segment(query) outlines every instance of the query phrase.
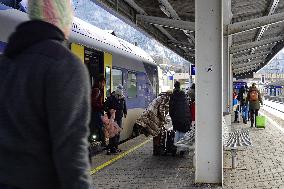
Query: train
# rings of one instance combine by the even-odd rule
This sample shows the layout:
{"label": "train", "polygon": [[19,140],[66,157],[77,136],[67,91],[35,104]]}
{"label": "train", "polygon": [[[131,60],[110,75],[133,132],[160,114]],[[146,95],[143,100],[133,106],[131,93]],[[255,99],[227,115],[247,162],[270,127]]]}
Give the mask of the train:
{"label": "train", "polygon": [[[128,112],[127,117],[122,120],[123,130],[121,133],[120,141],[125,140],[131,137],[134,124],[136,120],[153,99],[157,97],[159,86],[158,68],[157,65],[150,55],[140,48],[116,36],[109,32],[96,27],[78,18],[74,17],[71,34],[69,38],[65,43],[66,47],[70,49],[74,54],[78,56],[87,67],[89,71],[90,79],[92,87],[97,81],[96,76],[103,74],[106,79],[106,83],[104,91],[105,98],[120,84],[123,86]],[[0,3],[0,21],[1,25],[0,30],[0,57],[3,52],[7,43],[8,38],[15,29],[18,24],[29,20],[27,13],[26,13]]]}

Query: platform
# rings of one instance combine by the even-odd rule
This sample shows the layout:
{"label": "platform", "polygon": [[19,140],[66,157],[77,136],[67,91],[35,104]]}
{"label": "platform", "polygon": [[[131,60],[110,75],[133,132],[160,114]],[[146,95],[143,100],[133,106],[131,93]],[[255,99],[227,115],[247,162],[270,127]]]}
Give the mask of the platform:
{"label": "platform", "polygon": [[[138,137],[128,141],[121,145],[122,153],[114,155],[108,155],[104,152],[98,155],[93,158],[93,165],[92,178],[97,189],[187,189],[200,188],[198,189],[208,188],[221,189],[221,186],[213,185],[194,185],[193,151],[188,156],[184,158],[178,156],[174,157],[170,155],[166,156],[152,156],[152,141],[151,137],[147,138],[142,135]],[[231,125],[235,129],[245,128],[250,130],[250,136],[253,143],[253,147],[248,147],[247,150],[237,152],[238,164],[238,168],[246,168],[245,170],[235,169],[224,169],[224,189],[247,189],[251,188],[258,189],[269,189],[284,188],[284,149],[282,148],[284,144],[284,132],[279,129],[280,125],[279,119],[270,115],[265,111],[260,112],[269,116],[266,129],[262,129],[250,128],[250,124],[245,125],[241,123]],[[224,151],[224,167],[229,167],[231,164],[231,156],[229,151]],[[273,123],[269,122],[274,119]]]}
{"label": "platform", "polygon": [[[257,189],[278,189],[276,188],[284,189],[284,151],[283,147],[284,143],[284,133],[282,128],[279,122],[281,122],[279,118],[269,115],[267,125],[265,129],[250,128],[250,124],[245,125],[243,124],[233,124],[232,127],[237,128],[246,128],[250,130],[250,136],[252,140],[254,146],[248,148],[244,151],[240,151],[237,153],[238,163],[238,168],[246,168],[246,170],[234,169],[236,170],[228,169],[224,169],[224,189],[248,189],[252,188]],[[224,167],[230,166],[231,162],[231,157],[230,152],[224,150]],[[266,111],[261,111],[261,113],[265,113],[266,116],[268,116]]]}

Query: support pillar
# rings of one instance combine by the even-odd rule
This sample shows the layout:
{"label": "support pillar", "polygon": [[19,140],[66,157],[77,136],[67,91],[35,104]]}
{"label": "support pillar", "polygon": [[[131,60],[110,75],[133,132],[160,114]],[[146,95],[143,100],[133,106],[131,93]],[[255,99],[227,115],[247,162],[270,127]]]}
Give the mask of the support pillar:
{"label": "support pillar", "polygon": [[229,98],[230,112],[232,112],[233,108],[233,74],[232,61],[233,55],[230,54],[229,57]]}
{"label": "support pillar", "polygon": [[195,10],[196,46],[196,64],[197,68],[196,79],[196,157],[196,162],[195,183],[222,183],[222,159],[223,155],[222,140],[222,60],[223,38],[222,9],[222,0],[195,0]]}
{"label": "support pillar", "polygon": [[[223,62],[222,66],[223,76],[222,80],[223,86],[222,84],[223,90],[223,95],[222,93],[223,99],[223,106],[222,104],[223,110],[223,115],[226,121],[226,125],[231,125],[231,119],[230,102],[230,98],[231,96],[229,91],[231,90],[229,89],[230,83],[230,60],[229,51],[232,44],[232,36],[224,35],[223,38]],[[223,27],[226,28],[231,22],[232,17],[231,6],[231,0],[223,0]]]}

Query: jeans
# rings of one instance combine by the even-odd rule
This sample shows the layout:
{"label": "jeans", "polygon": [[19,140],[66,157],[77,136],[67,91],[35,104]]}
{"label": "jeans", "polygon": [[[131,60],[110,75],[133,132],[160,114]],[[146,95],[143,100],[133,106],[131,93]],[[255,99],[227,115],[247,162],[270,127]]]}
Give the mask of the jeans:
{"label": "jeans", "polygon": [[244,120],[247,120],[248,118],[248,106],[247,105],[243,105],[242,108],[242,116]]}
{"label": "jeans", "polygon": [[178,142],[180,139],[184,137],[185,133],[183,132],[177,131],[176,130],[175,135],[174,143]]}

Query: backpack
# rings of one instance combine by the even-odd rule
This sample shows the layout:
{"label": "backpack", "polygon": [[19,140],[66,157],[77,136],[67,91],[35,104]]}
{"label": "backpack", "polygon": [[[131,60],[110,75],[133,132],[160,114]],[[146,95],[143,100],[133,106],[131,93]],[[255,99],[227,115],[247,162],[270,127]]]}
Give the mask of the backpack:
{"label": "backpack", "polygon": [[258,92],[256,90],[252,90],[252,92],[251,90],[249,94],[250,96],[250,100],[255,101],[259,100],[258,99]]}

